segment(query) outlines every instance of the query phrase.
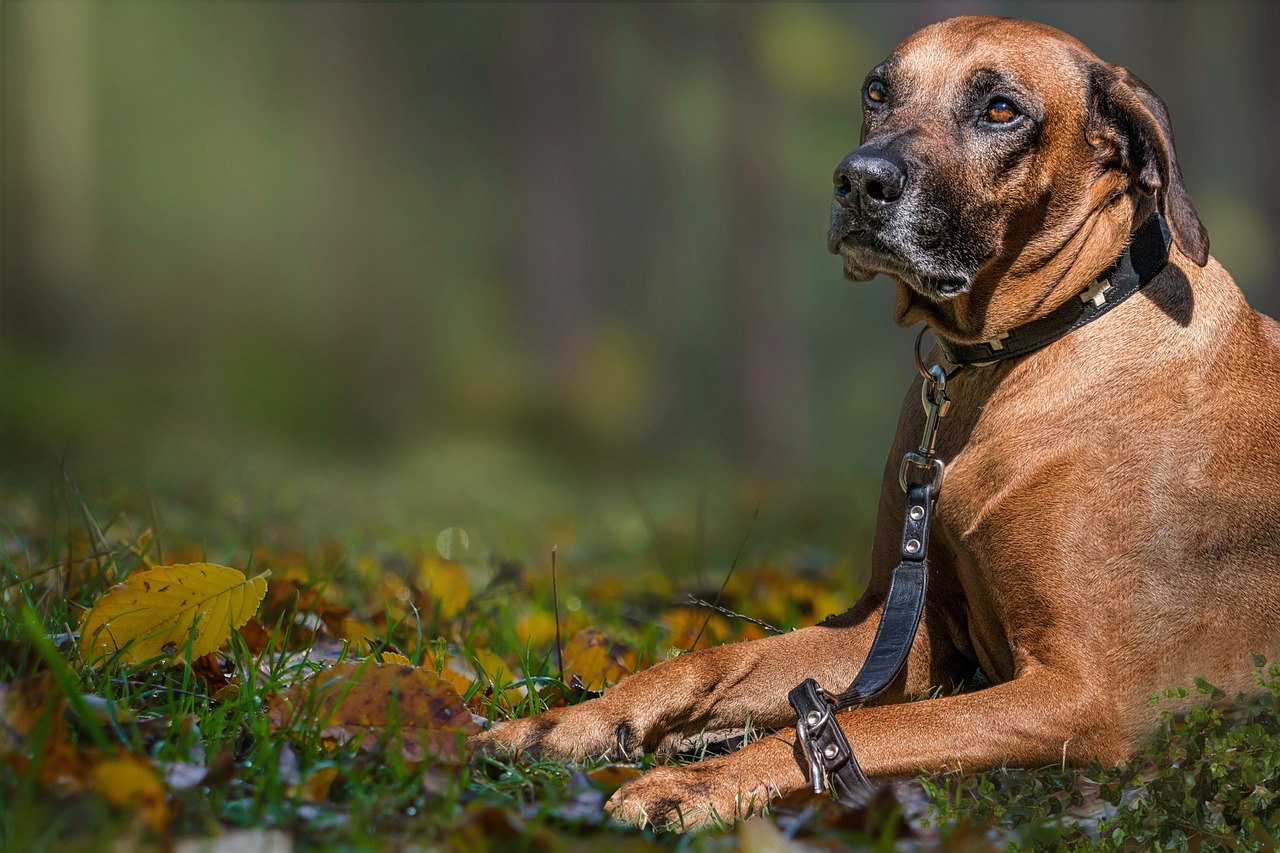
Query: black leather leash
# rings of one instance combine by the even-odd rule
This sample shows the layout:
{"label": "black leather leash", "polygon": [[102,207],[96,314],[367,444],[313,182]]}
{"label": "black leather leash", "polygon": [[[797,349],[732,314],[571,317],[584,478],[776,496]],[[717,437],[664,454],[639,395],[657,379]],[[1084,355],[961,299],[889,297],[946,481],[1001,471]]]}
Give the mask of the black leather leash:
{"label": "black leather leash", "polygon": [[[940,364],[925,370],[918,354],[923,332],[917,339],[917,361],[925,380],[921,388],[926,417],[924,433],[917,451],[908,452],[903,458],[899,473],[900,484],[907,493],[899,565],[893,570],[881,617],[867,658],[853,682],[842,693],[831,694],[810,677],[795,688],[787,696],[797,715],[797,736],[809,762],[809,776],[815,793],[822,794],[829,783],[838,800],[851,803],[870,786],[834,716],[836,711],[863,704],[884,693],[904,667],[923,612],[927,582],[927,546],[933,507],[945,472],[945,464],[934,455],[937,427],[950,402],[946,394],[946,381],[962,368],[956,367],[949,375]],[[927,482],[908,482],[908,473],[913,467],[932,472]]]}
{"label": "black leather leash", "polygon": [[[927,416],[919,449],[904,454],[899,471],[899,482],[907,496],[898,566],[893,571],[877,630],[863,666],[845,692],[831,694],[810,677],[790,691],[787,698],[797,714],[797,737],[808,761],[810,781],[817,795],[829,788],[840,801],[853,804],[871,787],[834,715],[837,711],[864,704],[883,694],[905,666],[923,611],[927,586],[927,547],[932,513],[945,472],[945,463],[935,455],[937,426],[950,405],[945,383],[965,367],[986,365],[1027,354],[1050,343],[1106,313],[1150,282],[1166,266],[1171,239],[1167,222],[1157,212],[1140,227],[1120,258],[1077,297],[1042,318],[1016,328],[997,338],[979,344],[961,344],[938,339],[939,348],[954,367],[950,372],[937,364],[925,369],[920,351],[924,330],[916,340],[916,363],[924,379],[921,398]],[[927,482],[908,482],[912,468],[931,473]]]}

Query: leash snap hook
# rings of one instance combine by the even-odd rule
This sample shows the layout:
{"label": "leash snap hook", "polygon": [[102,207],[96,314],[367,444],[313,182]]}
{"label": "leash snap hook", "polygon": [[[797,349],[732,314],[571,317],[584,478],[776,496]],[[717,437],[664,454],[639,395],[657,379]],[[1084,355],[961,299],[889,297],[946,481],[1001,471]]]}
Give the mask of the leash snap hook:
{"label": "leash snap hook", "polygon": [[907,489],[909,469],[915,467],[931,472],[930,494],[935,496],[940,488],[945,469],[944,463],[935,456],[936,439],[939,420],[946,415],[951,402],[946,391],[947,381],[960,367],[955,368],[950,375],[940,363],[925,367],[921,350],[924,334],[929,329],[926,325],[917,336],[915,344],[915,361],[923,382],[921,388],[921,399],[925,414],[923,434],[917,451],[905,453],[900,466],[899,483],[905,493]]}

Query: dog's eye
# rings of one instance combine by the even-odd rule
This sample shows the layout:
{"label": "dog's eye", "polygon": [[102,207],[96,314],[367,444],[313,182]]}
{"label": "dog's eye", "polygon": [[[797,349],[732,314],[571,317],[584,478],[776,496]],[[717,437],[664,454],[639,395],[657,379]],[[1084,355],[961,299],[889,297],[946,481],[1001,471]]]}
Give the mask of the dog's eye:
{"label": "dog's eye", "polygon": [[879,80],[872,80],[866,84],[865,91],[865,95],[868,100],[877,104],[882,104],[886,102],[888,96],[886,84]]}
{"label": "dog's eye", "polygon": [[1002,98],[996,98],[986,107],[985,116],[986,120],[995,124],[1006,124],[1016,119],[1021,114],[1009,100]]}

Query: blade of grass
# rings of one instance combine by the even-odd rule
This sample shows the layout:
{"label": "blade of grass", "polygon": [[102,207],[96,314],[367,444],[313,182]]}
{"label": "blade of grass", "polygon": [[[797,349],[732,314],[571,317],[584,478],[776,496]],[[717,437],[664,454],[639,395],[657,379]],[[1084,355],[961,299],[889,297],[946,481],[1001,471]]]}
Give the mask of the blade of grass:
{"label": "blade of grass", "polygon": [[[721,598],[733,573],[737,566],[753,530],[761,509],[761,503],[757,503],[750,522],[729,569],[714,600],[711,605],[712,608],[718,607]],[[691,651],[696,648],[698,642],[705,631],[714,612],[714,611],[708,613],[706,620],[687,651]]]}
{"label": "blade of grass", "polygon": [[559,681],[564,682],[564,664],[562,650],[560,619],[558,604],[557,557],[557,547],[552,546],[551,555],[551,565],[553,596],[553,609],[555,624],[555,632],[556,654]]}
{"label": "blade of grass", "polygon": [[48,666],[52,676],[66,696],[68,703],[81,721],[94,743],[108,755],[113,754],[113,748],[84,698],[75,675],[70,670],[63,658],[47,639],[43,626],[33,611],[24,607],[17,623],[19,630]]}

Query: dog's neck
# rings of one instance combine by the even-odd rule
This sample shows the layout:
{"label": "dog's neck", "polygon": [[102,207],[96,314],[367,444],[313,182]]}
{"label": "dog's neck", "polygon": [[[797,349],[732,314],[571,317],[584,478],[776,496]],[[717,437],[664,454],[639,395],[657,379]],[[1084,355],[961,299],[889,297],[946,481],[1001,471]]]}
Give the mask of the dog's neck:
{"label": "dog's neck", "polygon": [[[957,343],[976,343],[1001,337],[1014,328],[1044,317],[1077,295],[1120,257],[1135,230],[1156,210],[1152,197],[1128,192],[1101,205],[1068,229],[1060,227],[1008,241],[1022,244],[1012,259],[988,264],[968,291],[940,304],[924,300],[899,283],[899,319],[904,326],[924,320],[938,336]],[[1054,242],[1051,235],[1065,231],[1070,234],[1065,240]]]}

